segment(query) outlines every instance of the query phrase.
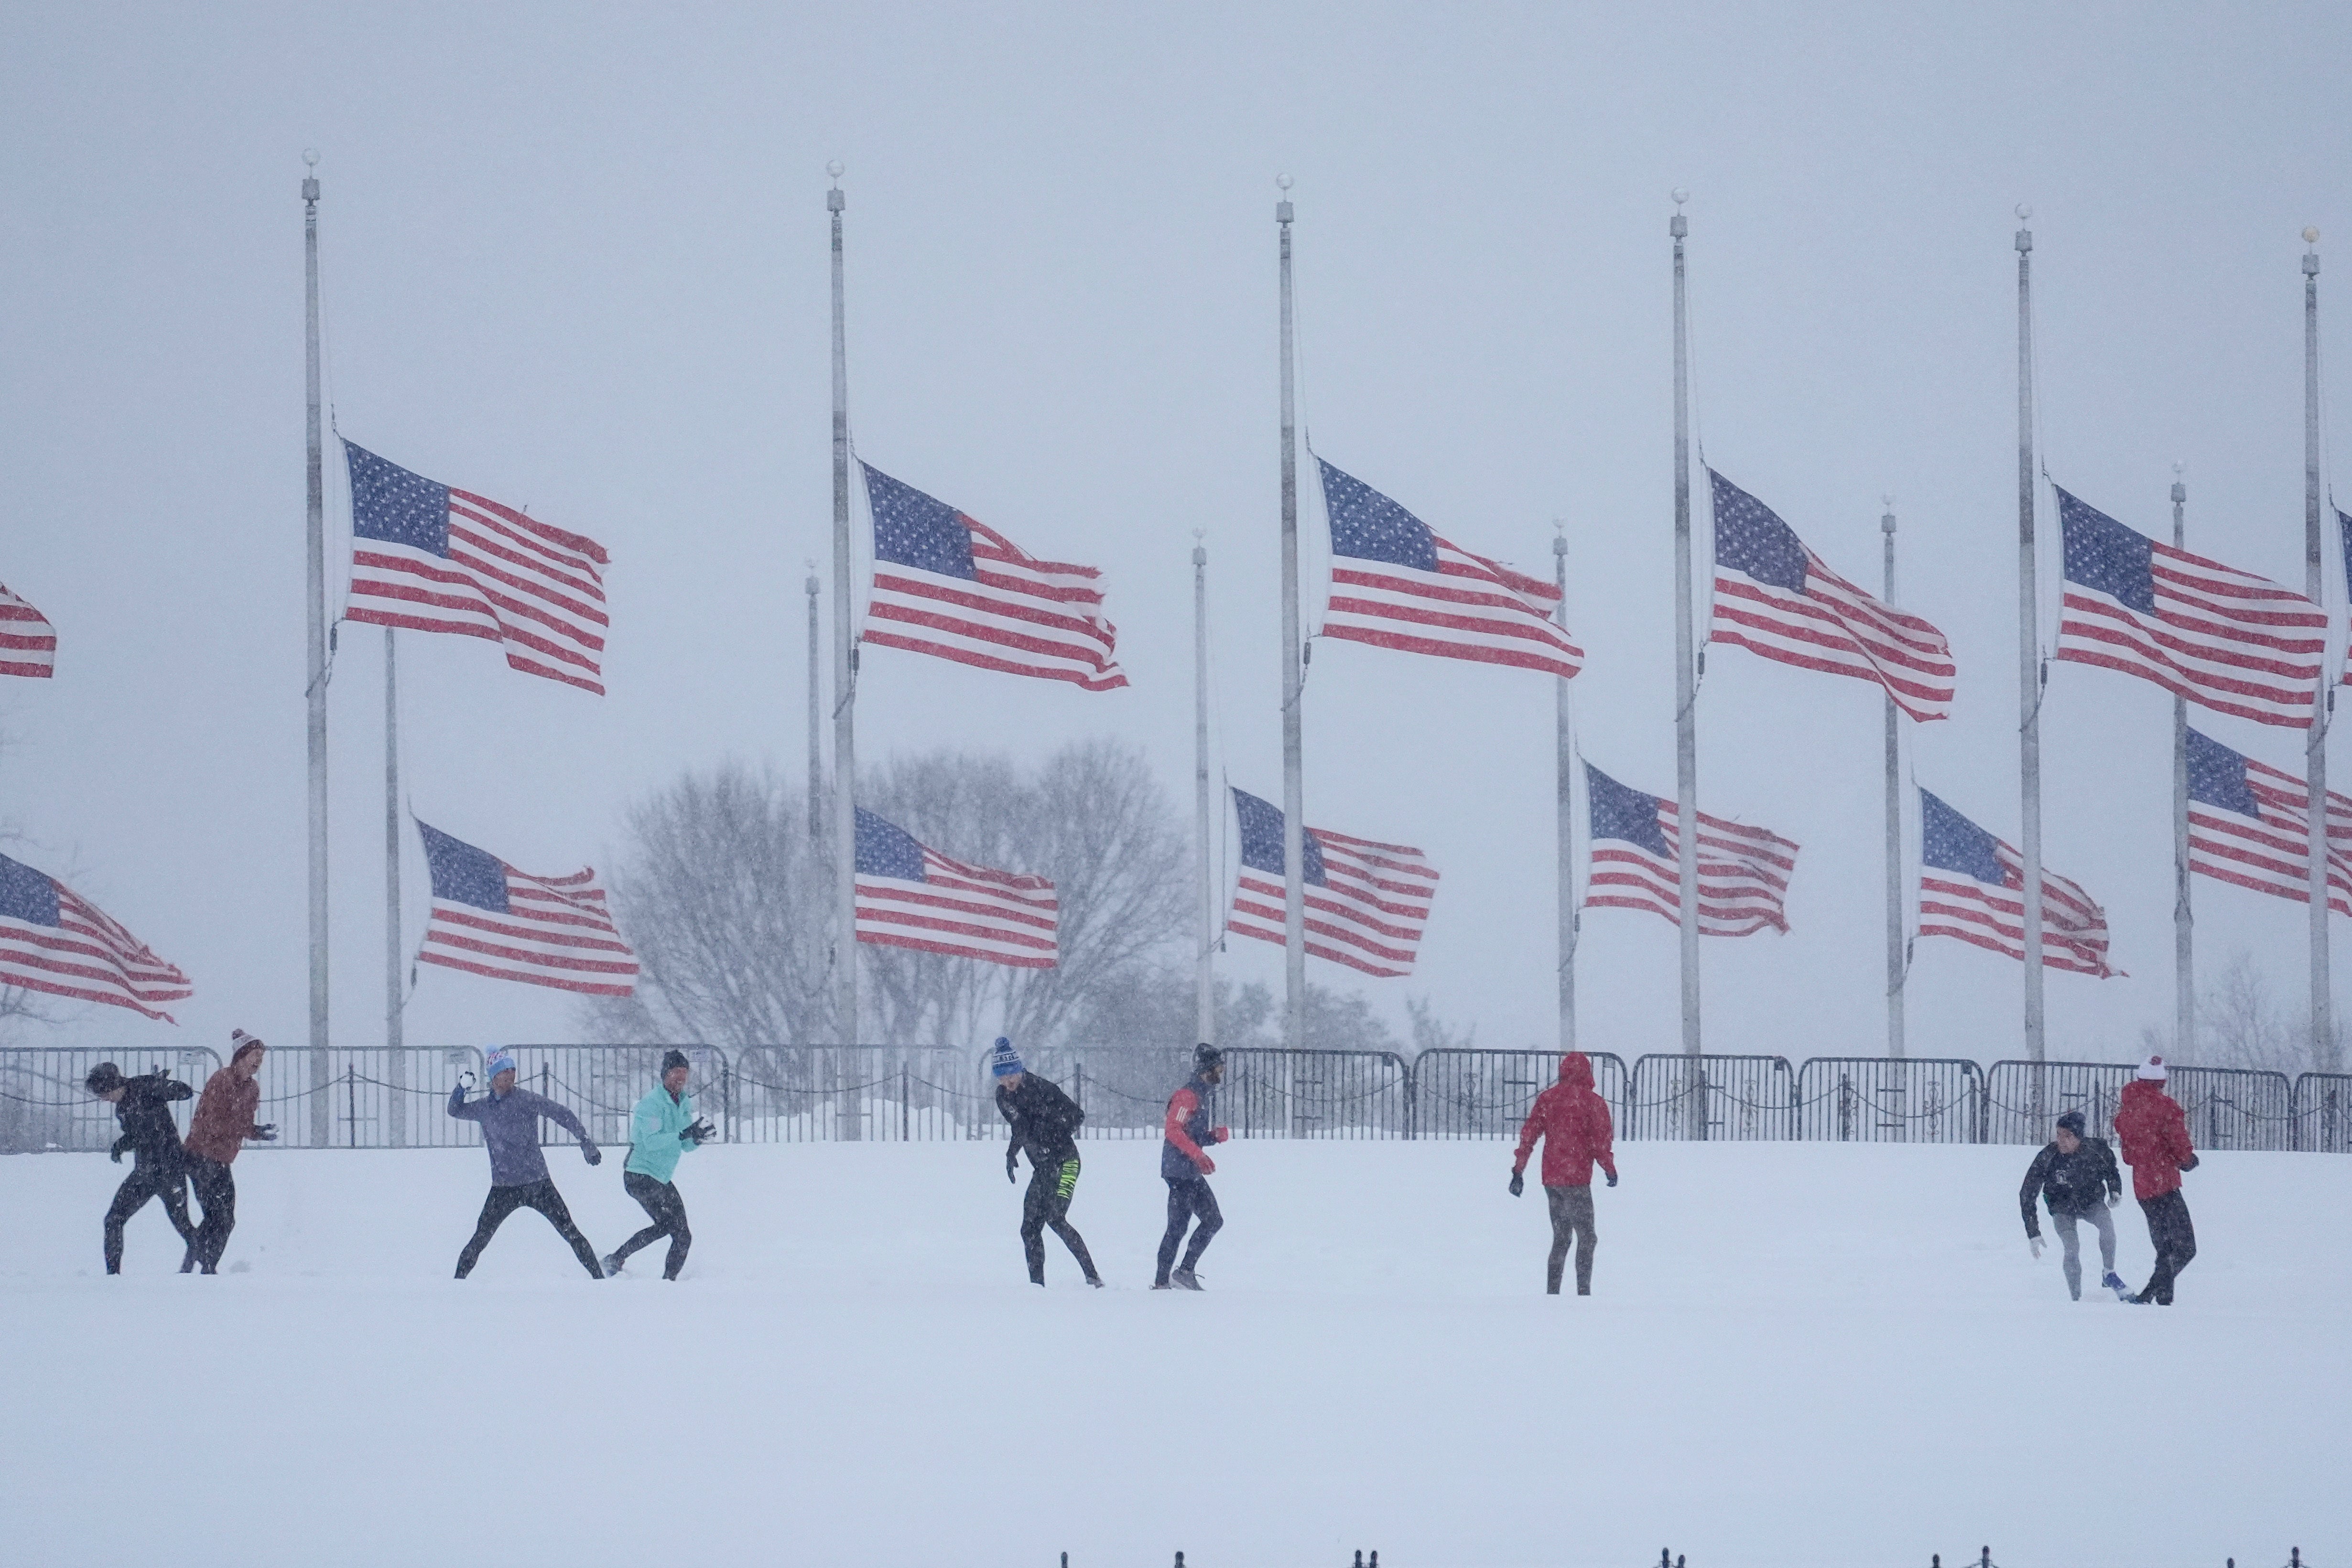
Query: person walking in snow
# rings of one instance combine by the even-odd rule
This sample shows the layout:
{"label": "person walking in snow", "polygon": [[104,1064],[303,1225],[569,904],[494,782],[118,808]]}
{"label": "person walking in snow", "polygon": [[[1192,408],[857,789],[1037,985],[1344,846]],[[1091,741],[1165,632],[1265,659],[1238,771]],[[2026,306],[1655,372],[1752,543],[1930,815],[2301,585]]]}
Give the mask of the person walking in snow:
{"label": "person walking in snow", "polygon": [[1090,1286],[1103,1287],[1083,1238],[1066,1218],[1082,1167],[1074,1137],[1085,1113],[1055,1082],[1027,1071],[1008,1038],[999,1037],[989,1057],[997,1110],[1010,1126],[1006,1164],[1008,1182],[1017,1181],[1017,1157],[1026,1150],[1033,1174],[1024,1200],[1021,1235],[1030,1281],[1042,1287],[1045,1282],[1044,1230],[1050,1227],[1070,1250]]}
{"label": "person walking in snow", "polygon": [[696,1116],[692,1097],[685,1092],[691,1067],[683,1052],[672,1048],[663,1055],[660,1082],[635,1104],[631,1123],[632,1149],[624,1167],[624,1188],[647,1213],[651,1222],[601,1261],[605,1277],[619,1275],[630,1256],[666,1236],[670,1239],[662,1277],[668,1281],[677,1278],[693,1240],[682,1198],[671,1179],[682,1153],[716,1139],[716,1128]]}
{"label": "person walking in snow", "polygon": [[1525,1166],[1538,1138],[1545,1144],[1541,1173],[1553,1235],[1547,1268],[1547,1293],[1559,1294],[1565,1261],[1574,1242],[1577,1295],[1589,1296],[1597,1239],[1591,1178],[1595,1164],[1606,1174],[1608,1186],[1619,1185],[1613,1159],[1613,1125],[1605,1101],[1596,1092],[1590,1058],[1573,1051],[1561,1057],[1558,1082],[1538,1094],[1524,1124],[1516,1152],[1508,1190],[1515,1198],[1523,1193]]}
{"label": "person walking in snow", "polygon": [[113,1105],[121,1134],[110,1148],[110,1158],[118,1165],[126,1149],[133,1154],[133,1170],[120,1186],[103,1221],[103,1254],[107,1274],[120,1274],[126,1223],[152,1198],[161,1197],[172,1224],[193,1254],[196,1234],[187,1211],[184,1150],[170,1106],[193,1095],[193,1089],[160,1071],[126,1079],[116,1063],[103,1061],[93,1068],[84,1081],[89,1093]]}
{"label": "person walking in snow", "polygon": [[2148,1283],[2137,1294],[2123,1298],[2136,1304],[2172,1305],[2176,1278],[2197,1253],[2193,1225],[2181,1188],[2181,1174],[2198,1166],[2182,1109],[2165,1091],[2168,1071],[2160,1056],[2150,1056],[2122,1092],[2114,1124],[2123,1159],[2133,1167],[2135,1195],[2146,1217],[2157,1260]]}
{"label": "person walking in snow", "polygon": [[2089,1221],[2098,1231],[2103,1271],[2102,1285],[2121,1298],[2128,1292],[2115,1270],[2116,1230],[2109,1210],[2120,1198],[2123,1185],[2114,1155],[2105,1140],[2087,1134],[2084,1113],[2071,1108],[2058,1116],[2052,1141],[2032,1161],[2020,1191],[2020,1204],[2032,1257],[2038,1260],[2044,1249],[2036,1211],[2037,1199],[2046,1207],[2062,1244],[2063,1275],[2073,1300],[2082,1299],[2078,1222]]}
{"label": "person walking in snow", "polygon": [[[1168,1186],[1167,1227],[1159,1249],[1154,1289],[1202,1290],[1195,1270],[1199,1259],[1223,1223],[1216,1200],[1205,1178],[1217,1168],[1203,1145],[1228,1140],[1229,1128],[1213,1125],[1209,1100],[1225,1073],[1223,1054],[1211,1043],[1196,1045],[1194,1073],[1171,1096],[1164,1117],[1160,1175]],[[1172,1269],[1189,1224],[1198,1219],[1181,1265]]]}
{"label": "person walking in snow", "polygon": [[181,1271],[200,1264],[203,1274],[215,1274],[235,1223],[236,1189],[231,1166],[246,1140],[272,1141],[277,1137],[274,1124],[257,1124],[254,1120],[260,1096],[256,1078],[267,1051],[263,1041],[241,1030],[232,1030],[232,1056],[228,1064],[209,1076],[197,1103],[184,1144],[187,1173],[204,1213]]}
{"label": "person walking in snow", "polygon": [[572,1111],[516,1084],[516,1067],[510,1053],[500,1048],[488,1054],[489,1094],[468,1103],[464,1079],[454,1087],[446,1110],[450,1117],[479,1122],[491,1163],[492,1183],[474,1233],[458,1258],[455,1278],[466,1279],[497,1229],[516,1208],[530,1207],[546,1217],[593,1279],[605,1276],[591,1244],[577,1228],[549,1173],[539,1142],[539,1120],[550,1119],[578,1139],[587,1164],[599,1165],[603,1155]]}

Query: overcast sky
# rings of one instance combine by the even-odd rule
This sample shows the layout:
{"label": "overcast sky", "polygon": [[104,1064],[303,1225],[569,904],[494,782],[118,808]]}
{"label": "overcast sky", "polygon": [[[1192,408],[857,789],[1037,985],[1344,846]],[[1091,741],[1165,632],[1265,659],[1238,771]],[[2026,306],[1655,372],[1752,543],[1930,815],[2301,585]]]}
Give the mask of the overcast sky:
{"label": "overcast sky", "polygon": [[[128,6],[15,5],[0,19],[0,577],[58,626],[58,678],[0,690],[0,807],[16,856],[63,875],[194,977],[178,1029],[89,1008],[66,1037],[138,1051],[305,1033],[301,149],[319,148],[329,393],[341,431],[396,462],[594,537],[612,551],[606,697],[510,673],[488,643],[403,637],[404,779],[418,815],[534,873],[612,862],[628,804],[681,771],[734,758],[803,769],[803,560],[829,548],[825,162],[846,163],[850,402],[859,455],[1052,557],[1101,565],[1132,689],[1099,695],[877,649],[860,687],[863,757],[948,745],[1031,757],[1082,735],[1134,741],[1190,815],[1192,532],[1210,549],[1218,769],[1279,799],[1275,173],[1295,175],[1302,414],[1318,449],[1465,547],[1548,573],[1554,517],[1567,524],[1581,748],[1625,783],[1673,794],[1670,188],[1688,187],[1696,423],[1708,461],[1778,510],[1833,568],[1874,585],[1882,493],[1901,516],[1901,601],[1947,630],[1959,665],[1955,717],[1906,736],[1916,779],[2003,838],[2017,839],[2014,204],[2032,204],[2042,457],[2055,480],[2136,528],[2167,531],[2172,463],[2186,463],[2191,548],[2298,586],[2303,577],[2302,226],[2322,229],[2324,339],[2352,289],[2347,130],[2352,14],[2341,5],[1600,6]],[[1553,1028],[1553,704],[1545,676],[1320,643],[1306,697],[1309,822],[1423,847],[1444,874],[1416,977],[1366,985],[1390,1018],[1420,995],[1491,1045],[1549,1042]],[[1801,841],[1788,933],[1706,944],[1708,1049],[1874,1054],[1884,1040],[1879,701],[1875,689],[1717,650],[1698,706],[1702,804]],[[2060,665],[2044,708],[2046,862],[2105,904],[2123,979],[2049,976],[2052,1055],[2115,1059],[2172,1011],[2168,697],[2145,682]],[[331,687],[336,1037],[379,1040],[383,1000],[381,633],[347,627]],[[1675,934],[1654,915],[1593,913],[1580,951],[1586,1042],[1626,1055],[1677,1047]],[[2020,1051],[2021,967],[1957,942],[1922,941],[1909,986],[1913,1052],[1992,1060]],[[408,1013],[412,1042],[570,1038],[564,996],[428,970]],[[2200,967],[2248,948],[2298,1009],[2305,979],[2303,908],[2200,880]],[[2301,735],[2212,716],[2201,728],[2299,771]],[[1226,972],[1280,984],[1279,950],[1235,941]],[[1308,486],[1309,623],[1321,614],[1321,511]],[[339,603],[348,516],[331,484],[330,572]],[[426,890],[411,841],[408,939],[421,935]]]}

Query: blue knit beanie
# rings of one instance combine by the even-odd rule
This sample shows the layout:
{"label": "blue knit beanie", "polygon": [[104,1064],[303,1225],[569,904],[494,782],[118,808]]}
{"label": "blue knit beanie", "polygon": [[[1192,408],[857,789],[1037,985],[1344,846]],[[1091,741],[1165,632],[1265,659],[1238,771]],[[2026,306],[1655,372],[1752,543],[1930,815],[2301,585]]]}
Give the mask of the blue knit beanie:
{"label": "blue knit beanie", "polygon": [[505,1047],[492,1049],[486,1057],[484,1071],[484,1082],[486,1086],[502,1071],[518,1071],[517,1064],[510,1053]]}
{"label": "blue knit beanie", "polygon": [[1025,1071],[1023,1062],[1008,1037],[998,1037],[987,1060],[993,1077],[1001,1078]]}

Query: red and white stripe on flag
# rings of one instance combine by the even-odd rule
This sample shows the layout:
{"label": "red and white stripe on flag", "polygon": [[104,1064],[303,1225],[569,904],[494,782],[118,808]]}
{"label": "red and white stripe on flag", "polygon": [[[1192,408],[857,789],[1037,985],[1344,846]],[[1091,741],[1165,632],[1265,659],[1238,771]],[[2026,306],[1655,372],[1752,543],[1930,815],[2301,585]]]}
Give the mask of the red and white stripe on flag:
{"label": "red and white stripe on flag", "polygon": [[[2191,798],[2189,808],[2189,861],[2191,871],[2226,883],[2309,905],[2308,782],[2250,758],[2244,759],[2245,782],[2261,809],[2261,821]],[[2352,798],[2332,791],[2327,794],[2328,905],[2334,911],[2352,917]]]}
{"label": "red and white stripe on flag", "polygon": [[610,915],[605,894],[590,867],[565,877],[541,878],[504,866],[507,908],[500,912],[467,901],[436,895],[419,961],[491,977],[594,995],[630,996],[640,967]]}
{"label": "red and white stripe on flag", "polygon": [[[1701,811],[1696,859],[1701,936],[1741,936],[1767,929],[1786,932],[1785,898],[1800,844],[1759,827],[1733,822]],[[1680,925],[1679,803],[1659,798],[1658,824],[1668,852],[1664,856],[1626,840],[1595,837],[1591,842],[1586,907],[1618,907],[1651,912]]]}
{"label": "red and white stripe on flag", "polygon": [[[2010,886],[1996,888],[1969,877],[1931,866],[1922,868],[1918,935],[1951,936],[2022,962],[2024,945],[2021,853],[2003,841],[1994,841],[1994,853],[2009,877]],[[2079,884],[2043,867],[2042,936],[2044,967],[2106,978],[2123,973],[2108,967],[2109,931],[2103,910]]]}
{"label": "red and white stripe on flag", "polygon": [[55,629],[36,608],[0,584],[0,674],[37,678],[53,677],[56,644]]}
{"label": "red and white stripe on flag", "polygon": [[1550,616],[1560,597],[1555,585],[1466,551],[1433,533],[1438,566],[1434,572],[1385,561],[1334,555],[1331,566],[1331,590],[1320,635],[1408,652],[1539,670],[1568,679],[1581,671],[1583,651]]}
{"label": "red and white stripe on flag", "polygon": [[1055,884],[1046,878],[967,864],[920,845],[923,876],[920,881],[858,872],[855,879],[856,937],[859,942],[969,957],[1016,967],[1050,968],[1058,959],[1058,903]]}
{"label": "red and white stripe on flag", "polygon": [[[1309,828],[1319,852],[1324,882],[1304,886],[1306,951],[1375,977],[1400,977],[1412,975],[1440,874],[1420,850]],[[1240,872],[1227,930],[1281,946],[1285,941],[1284,883],[1281,876],[1244,865]]]}
{"label": "red and white stripe on flag", "polygon": [[173,1022],[160,1004],[189,997],[194,989],[184,972],[161,959],[128,930],[56,879],[5,856],[0,856],[0,985],[130,1009],[148,1018]]}

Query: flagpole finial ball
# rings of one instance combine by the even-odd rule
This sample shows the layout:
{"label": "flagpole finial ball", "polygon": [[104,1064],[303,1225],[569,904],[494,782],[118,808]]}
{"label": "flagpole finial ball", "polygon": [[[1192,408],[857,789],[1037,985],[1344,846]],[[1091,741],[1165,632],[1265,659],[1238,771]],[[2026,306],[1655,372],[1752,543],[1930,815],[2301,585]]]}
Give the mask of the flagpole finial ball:
{"label": "flagpole finial ball", "polygon": [[2185,464],[2177,460],[2171,465],[2173,473],[2178,479],[2184,472]]}
{"label": "flagpole finial ball", "polygon": [[1689,193],[1687,188],[1677,186],[1670,192],[1671,199],[1679,206],[1686,204],[1689,198]]}
{"label": "flagpole finial ball", "polygon": [[2319,235],[2319,232],[2315,226],[2306,226],[2302,232],[2303,237],[2307,245],[2315,245]]}
{"label": "flagpole finial ball", "polygon": [[2019,221],[2023,222],[2030,221],[2032,215],[2032,209],[2030,204],[2019,204],[2014,209],[2015,215]]}
{"label": "flagpole finial ball", "polygon": [[845,166],[842,162],[836,159],[829,162],[824,167],[829,177],[835,181],[840,179],[845,171]]}
{"label": "flagpole finial ball", "polygon": [[[301,154],[302,161],[308,168],[315,168],[320,161],[320,154],[317,149],[304,149]],[[2315,231],[2309,231],[2311,237],[2315,237]]]}
{"label": "flagpole finial ball", "polygon": [[1278,173],[1276,177],[1276,183],[1278,188],[1286,192],[1292,189],[1294,183],[1293,177],[1286,173]]}

